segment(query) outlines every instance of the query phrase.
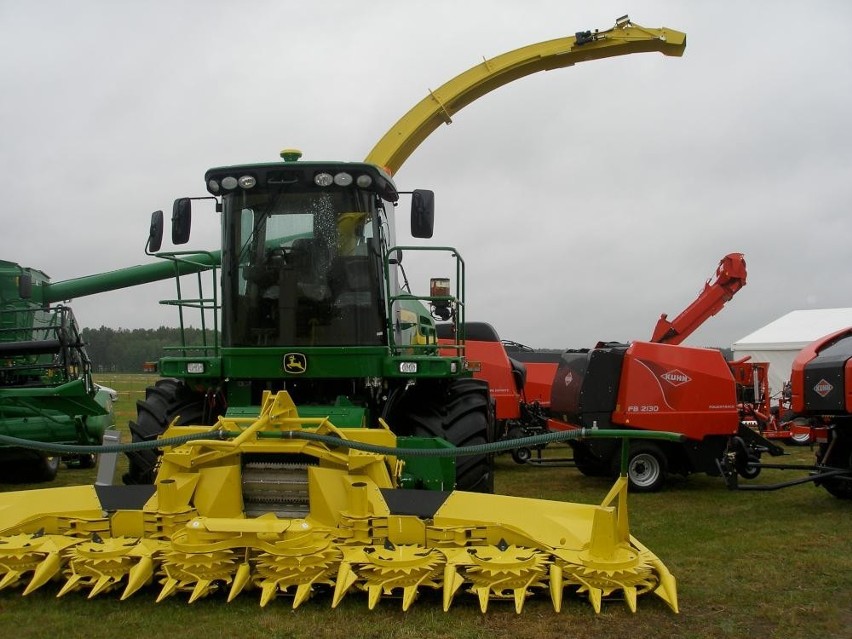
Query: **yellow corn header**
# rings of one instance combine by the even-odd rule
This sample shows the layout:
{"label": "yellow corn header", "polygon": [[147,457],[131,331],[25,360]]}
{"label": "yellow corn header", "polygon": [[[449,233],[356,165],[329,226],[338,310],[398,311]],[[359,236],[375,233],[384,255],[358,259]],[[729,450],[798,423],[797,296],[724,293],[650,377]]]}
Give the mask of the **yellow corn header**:
{"label": "yellow corn header", "polygon": [[[165,441],[176,432],[202,437],[164,451],[155,486],[82,486],[0,494],[0,588],[22,587],[25,595],[54,581],[59,595],[82,590],[90,597],[117,590],[122,600],[148,587],[158,589],[157,602],[177,593],[187,593],[190,602],[224,588],[229,601],[245,591],[257,591],[262,606],[282,595],[291,598],[293,609],[317,593],[327,593],[334,608],[348,593],[365,592],[371,610],[383,596],[401,596],[403,609],[408,609],[422,589],[441,590],[445,612],[461,592],[476,595],[483,613],[492,599],[511,599],[519,613],[528,597],[549,596],[556,611],[561,609],[564,594],[586,597],[598,612],[604,599],[621,598],[635,612],[638,596],[654,592],[677,612],[676,580],[657,557],[628,533],[626,478],[621,477],[599,506],[474,493],[397,489],[403,463],[396,457],[357,449],[358,445],[393,448],[396,438],[388,429],[336,429],[328,419],[300,417],[287,392],[267,396],[259,419],[221,418],[215,427],[182,427],[165,431]],[[322,441],[302,439],[309,434]]]}

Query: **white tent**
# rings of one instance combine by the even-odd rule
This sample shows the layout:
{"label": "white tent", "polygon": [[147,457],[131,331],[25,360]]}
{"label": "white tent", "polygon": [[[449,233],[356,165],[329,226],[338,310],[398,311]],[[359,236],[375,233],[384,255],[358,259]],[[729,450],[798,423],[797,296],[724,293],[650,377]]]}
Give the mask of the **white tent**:
{"label": "white tent", "polygon": [[819,338],[852,325],[852,308],[836,308],[834,309],[814,309],[793,311],[768,324],[734,343],[732,347],[733,359],[739,359],[749,355],[754,362],[769,362],[769,377],[770,389],[773,394],[781,391],[785,381],[789,380],[793,361],[800,350],[810,343]]}

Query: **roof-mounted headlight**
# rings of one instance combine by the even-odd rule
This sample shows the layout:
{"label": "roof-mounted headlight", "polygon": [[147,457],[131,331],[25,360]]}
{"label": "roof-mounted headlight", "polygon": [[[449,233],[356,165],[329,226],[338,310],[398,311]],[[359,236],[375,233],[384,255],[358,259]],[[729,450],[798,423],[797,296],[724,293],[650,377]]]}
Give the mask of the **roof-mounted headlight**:
{"label": "roof-mounted headlight", "polygon": [[212,193],[218,193],[220,190],[220,186],[219,184],[216,180],[212,179],[208,181],[207,186],[208,190]]}
{"label": "roof-mounted headlight", "polygon": [[227,176],[221,180],[221,187],[227,190],[231,190],[235,189],[238,185],[238,179],[232,176]]}
{"label": "roof-mounted headlight", "polygon": [[328,173],[323,172],[321,173],[317,173],[314,178],[314,182],[317,186],[324,187],[329,186],[334,182],[332,175]]}
{"label": "roof-mounted headlight", "polygon": [[254,176],[246,175],[239,178],[238,182],[240,187],[244,189],[249,189],[253,188],[256,184],[256,180]]}
{"label": "roof-mounted headlight", "polygon": [[356,182],[357,186],[361,188],[367,188],[371,186],[373,181],[371,176],[367,174],[362,174],[357,177]]}
{"label": "roof-mounted headlight", "polygon": [[340,172],[335,175],[333,180],[336,185],[341,186],[348,186],[352,184],[353,180],[352,175],[348,173],[344,172]]}

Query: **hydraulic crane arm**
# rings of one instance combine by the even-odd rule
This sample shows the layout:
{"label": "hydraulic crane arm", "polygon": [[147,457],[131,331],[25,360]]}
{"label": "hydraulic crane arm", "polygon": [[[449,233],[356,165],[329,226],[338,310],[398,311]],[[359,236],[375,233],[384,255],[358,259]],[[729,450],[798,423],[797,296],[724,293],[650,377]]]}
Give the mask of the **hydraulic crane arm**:
{"label": "hydraulic crane arm", "polygon": [[682,56],[686,45],[686,34],[669,28],[652,29],[635,25],[624,15],[610,30],[579,32],[573,36],[546,41],[520,48],[484,61],[452,79],[428,95],[404,115],[381,139],[364,161],[383,167],[393,175],[419,145],[442,123],[450,124],[453,115],[471,102],[508,83],[536,72],[571,66],[579,62],[643,52],[658,52],[671,56]]}
{"label": "hydraulic crane arm", "polygon": [[651,342],[677,345],[681,343],[707,320],[718,312],[746,283],[746,265],[743,253],[731,253],[724,257],[717,268],[714,281],[708,280],[699,296],[673,320],[669,321],[666,314],[662,314],[656,325]]}

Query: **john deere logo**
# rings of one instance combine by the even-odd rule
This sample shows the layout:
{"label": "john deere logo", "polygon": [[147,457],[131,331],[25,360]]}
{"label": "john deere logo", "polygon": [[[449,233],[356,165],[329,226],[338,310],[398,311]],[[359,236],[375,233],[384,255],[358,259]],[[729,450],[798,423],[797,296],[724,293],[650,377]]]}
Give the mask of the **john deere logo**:
{"label": "john deere logo", "polygon": [[691,378],[684,373],[676,369],[675,370],[663,373],[660,377],[675,387],[685,384],[691,381]]}
{"label": "john deere logo", "polygon": [[306,355],[299,353],[289,353],[284,356],[283,367],[284,365],[284,371],[291,374],[301,374],[306,372],[307,366]]}
{"label": "john deere logo", "polygon": [[821,379],[814,387],[814,391],[819,395],[824,398],[832,391],[834,387],[826,379]]}

